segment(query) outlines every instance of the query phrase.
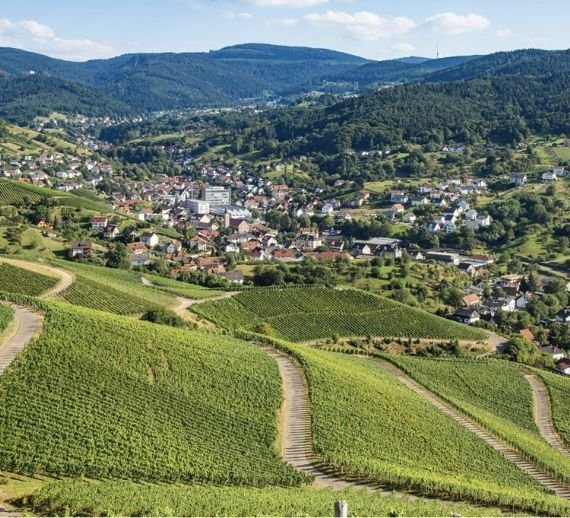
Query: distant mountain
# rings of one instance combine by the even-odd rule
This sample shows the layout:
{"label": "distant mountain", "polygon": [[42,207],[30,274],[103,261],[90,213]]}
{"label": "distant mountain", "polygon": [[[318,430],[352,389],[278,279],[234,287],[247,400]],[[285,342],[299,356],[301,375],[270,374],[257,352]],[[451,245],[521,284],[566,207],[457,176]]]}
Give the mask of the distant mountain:
{"label": "distant mountain", "polygon": [[549,51],[527,50],[483,56],[462,56],[438,59],[414,57],[383,61],[371,61],[349,54],[323,49],[257,44],[242,44],[204,53],[165,53],[129,54],[113,58],[76,63],[10,48],[0,48],[0,116],[20,121],[53,109],[64,112],[80,111],[86,114],[112,114],[237,104],[253,99],[267,99],[305,93],[331,86],[331,91],[365,90],[382,85],[419,82],[442,82],[473,79],[493,75],[528,75],[540,77],[570,69],[570,51]]}
{"label": "distant mountain", "polygon": [[426,77],[426,81],[437,82],[443,82],[474,79],[488,76],[511,75],[525,75],[539,77],[570,71],[570,50],[556,51],[549,51],[534,49],[528,49],[509,52],[501,52],[479,57],[432,74]]}
{"label": "distant mountain", "polygon": [[356,83],[360,89],[365,89],[371,86],[376,85],[413,82],[418,81],[427,76],[437,71],[451,69],[477,58],[479,56],[459,56],[457,57],[434,59],[415,58],[390,60],[367,63],[357,68],[331,76],[327,76],[325,79],[331,81],[344,81]]}

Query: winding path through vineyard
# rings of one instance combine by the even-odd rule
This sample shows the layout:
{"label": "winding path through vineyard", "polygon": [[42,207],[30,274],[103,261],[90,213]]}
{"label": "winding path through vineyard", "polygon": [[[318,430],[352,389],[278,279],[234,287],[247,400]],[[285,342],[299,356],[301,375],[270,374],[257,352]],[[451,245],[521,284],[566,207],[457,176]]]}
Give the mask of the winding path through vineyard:
{"label": "winding path through vineyard", "polygon": [[534,479],[547,488],[553,491],[557,496],[566,500],[570,501],[570,489],[541,472],[538,468],[505,443],[497,439],[484,429],[458,412],[449,404],[445,402],[418,384],[402,371],[394,365],[386,361],[378,361],[377,364],[381,366],[385,371],[392,375],[402,383],[422,397],[444,413],[475,434],[500,453],[508,460],[530,475]]}
{"label": "winding path through vineyard", "polygon": [[306,379],[302,367],[287,355],[269,347],[261,346],[264,351],[277,362],[283,383],[284,401],[282,408],[281,437],[281,454],[284,461],[301,471],[314,476],[313,486],[317,488],[329,488],[340,490],[348,488],[365,489],[387,495],[395,495],[412,499],[417,498],[412,495],[385,490],[379,487],[345,480],[332,473],[327,473],[319,467],[317,458],[313,450],[312,441],[310,403]]}
{"label": "winding path through vineyard", "polygon": [[41,316],[27,308],[14,304],[10,304],[15,312],[15,319],[17,327],[15,332],[4,345],[0,346],[0,376],[9,365],[10,365],[25,346],[38,334],[42,327],[43,320]]}
{"label": "winding path through vineyard", "polygon": [[557,432],[553,422],[550,397],[546,386],[538,376],[531,374],[525,376],[533,391],[534,407],[534,416],[536,424],[539,429],[540,433],[544,440],[563,454],[570,458],[570,449],[563,441]]}

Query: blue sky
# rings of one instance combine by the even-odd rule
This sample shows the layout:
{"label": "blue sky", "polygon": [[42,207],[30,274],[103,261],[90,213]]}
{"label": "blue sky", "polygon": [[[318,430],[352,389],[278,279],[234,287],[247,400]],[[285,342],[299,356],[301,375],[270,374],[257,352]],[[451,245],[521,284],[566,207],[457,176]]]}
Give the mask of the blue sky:
{"label": "blue sky", "polygon": [[72,60],[108,57],[130,52],[204,51],[238,43],[255,42],[331,48],[375,59],[385,59],[409,55],[435,56],[438,43],[441,56],[482,53],[521,48],[568,48],[569,0],[549,0],[547,6],[535,0],[484,0],[474,1],[450,0],[136,0],[2,0],[0,12],[0,46],[11,46]]}

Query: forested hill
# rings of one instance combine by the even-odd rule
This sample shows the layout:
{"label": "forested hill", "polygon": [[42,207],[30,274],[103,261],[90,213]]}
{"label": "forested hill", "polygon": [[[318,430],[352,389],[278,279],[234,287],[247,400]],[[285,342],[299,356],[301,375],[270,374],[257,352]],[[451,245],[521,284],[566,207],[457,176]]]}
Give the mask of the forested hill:
{"label": "forested hill", "polygon": [[256,142],[256,147],[275,148],[276,152],[290,155],[312,153],[338,155],[353,150],[395,146],[405,141],[426,144],[431,143],[489,141],[500,143],[520,142],[531,132],[550,131],[559,134],[570,133],[570,72],[542,78],[506,76],[461,82],[400,85],[357,97],[326,107],[301,108],[279,112],[269,116],[261,127],[253,127],[245,137]]}
{"label": "forested hill", "polygon": [[178,53],[130,54],[108,59],[74,63],[15,49],[0,48],[0,78],[4,78],[0,98],[0,115],[14,122],[20,122],[56,110],[67,113],[82,113],[87,115],[110,114],[231,105],[255,100],[301,94],[329,87],[337,93],[359,89],[364,90],[378,85],[475,79],[492,75],[519,75],[543,77],[570,71],[570,51],[526,50],[480,57],[470,56],[437,59],[417,58],[376,62],[348,54],[322,49],[255,44],[244,44],[205,53]]}

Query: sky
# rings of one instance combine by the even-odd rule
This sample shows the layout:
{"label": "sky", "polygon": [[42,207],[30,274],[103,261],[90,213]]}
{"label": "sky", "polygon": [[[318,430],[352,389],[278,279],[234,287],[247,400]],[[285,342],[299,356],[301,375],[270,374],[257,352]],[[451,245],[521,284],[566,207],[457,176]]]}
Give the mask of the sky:
{"label": "sky", "polygon": [[206,51],[240,43],[263,43],[328,48],[380,60],[412,55],[430,57],[443,56],[479,54],[523,48],[563,49],[569,46],[567,21],[570,17],[570,0],[549,0],[547,9],[542,2],[523,0],[269,0],[0,0],[0,45],[19,48],[69,60],[80,61],[136,52],[189,52]]}

